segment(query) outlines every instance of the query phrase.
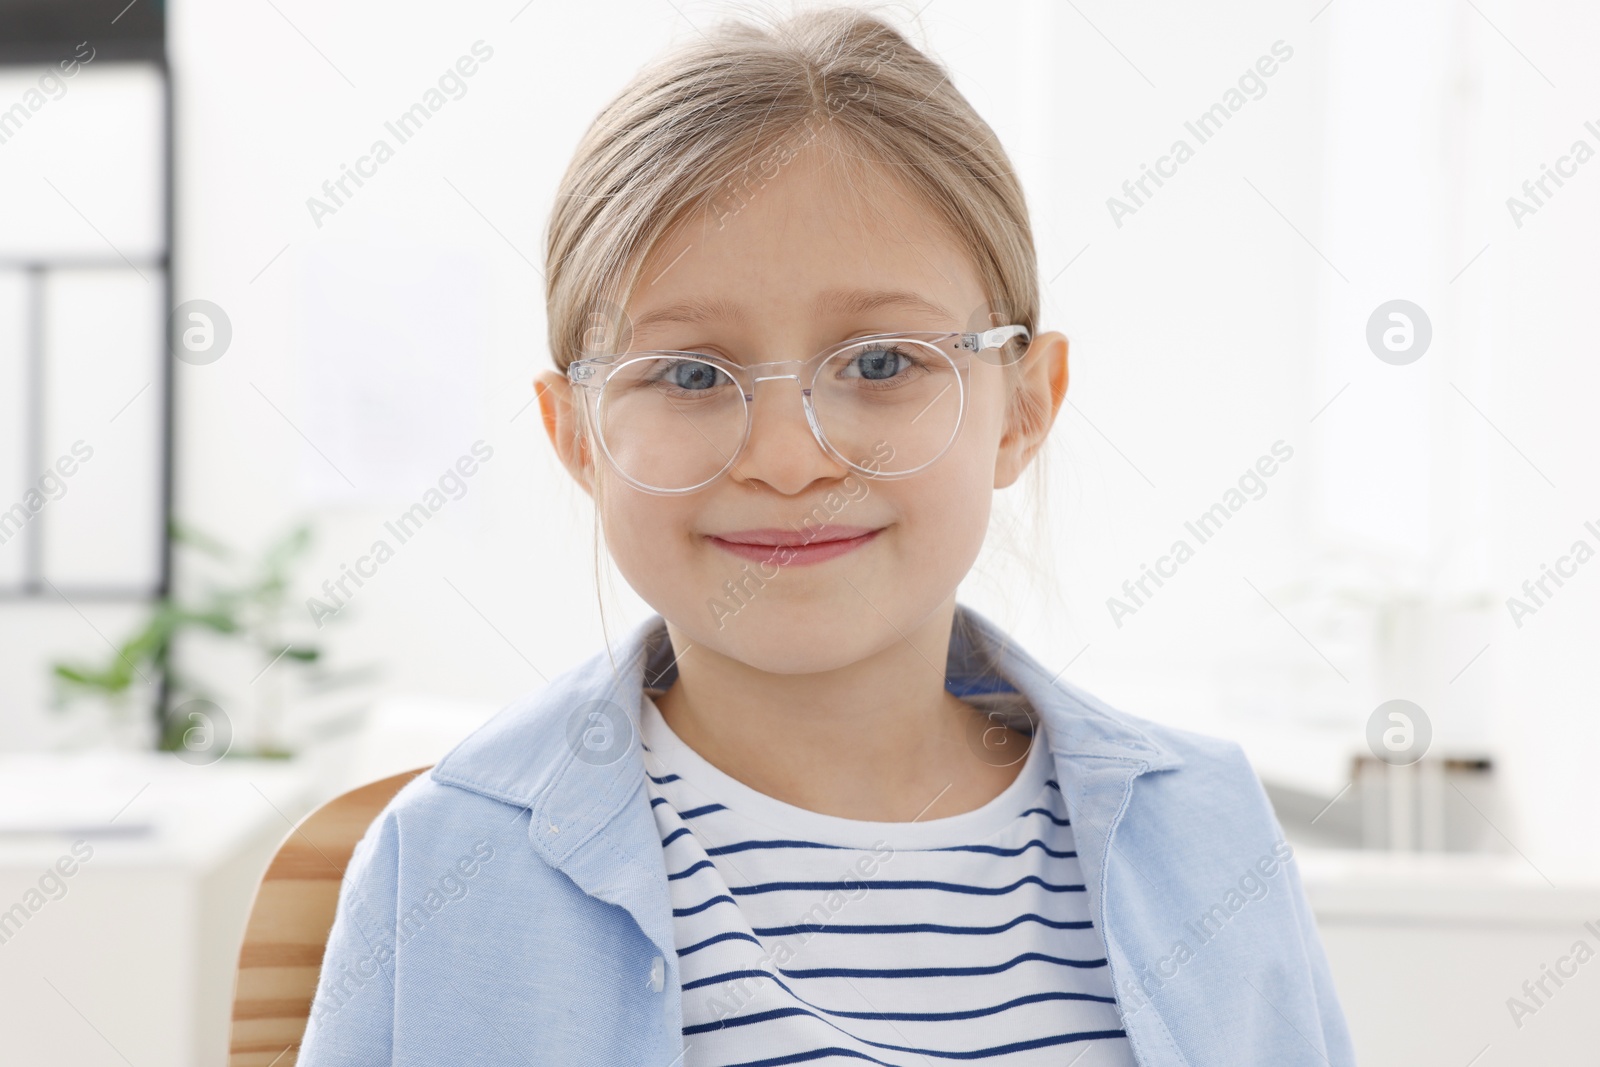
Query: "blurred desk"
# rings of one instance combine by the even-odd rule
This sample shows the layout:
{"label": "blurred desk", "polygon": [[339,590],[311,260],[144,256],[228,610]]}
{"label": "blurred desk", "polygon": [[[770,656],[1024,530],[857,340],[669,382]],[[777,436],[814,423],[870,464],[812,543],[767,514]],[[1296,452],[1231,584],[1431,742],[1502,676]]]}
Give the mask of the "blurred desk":
{"label": "blurred desk", "polygon": [[236,957],[254,887],[280,841],[310,808],[312,789],[306,770],[292,761],[224,760],[194,767],[167,753],[97,752],[0,756],[0,1063],[90,1067],[158,1064],[164,1067],[215,1067],[224,1063]]}
{"label": "blurred desk", "polygon": [[[1405,854],[1300,847],[1295,854],[1363,1067],[1510,1067],[1594,1064],[1600,1043],[1600,956],[1579,963],[1573,959],[1576,943],[1585,942],[1588,953],[1600,953],[1600,868],[1526,859],[1516,854]],[[1507,1001],[1514,996],[1535,1010],[1514,1017]],[[1530,997],[1523,984],[1543,980],[1545,992]],[[1565,957],[1560,985],[1545,976]]]}

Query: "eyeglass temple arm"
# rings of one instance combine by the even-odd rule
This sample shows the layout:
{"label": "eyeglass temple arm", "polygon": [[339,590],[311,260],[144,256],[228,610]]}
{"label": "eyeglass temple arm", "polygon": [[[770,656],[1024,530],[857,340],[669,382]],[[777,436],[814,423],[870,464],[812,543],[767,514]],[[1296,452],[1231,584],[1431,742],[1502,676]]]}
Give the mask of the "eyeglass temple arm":
{"label": "eyeglass temple arm", "polygon": [[1012,338],[1021,335],[1025,341],[1029,336],[1029,329],[1025,326],[1019,324],[995,327],[986,331],[962,334],[956,343],[955,348],[978,352],[1001,347]]}

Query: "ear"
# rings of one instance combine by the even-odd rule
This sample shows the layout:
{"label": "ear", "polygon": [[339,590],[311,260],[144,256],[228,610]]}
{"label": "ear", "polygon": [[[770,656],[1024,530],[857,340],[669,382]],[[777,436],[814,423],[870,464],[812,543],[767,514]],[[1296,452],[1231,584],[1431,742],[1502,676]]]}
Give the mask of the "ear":
{"label": "ear", "polygon": [[1068,384],[1068,339],[1058,331],[1049,331],[1035,336],[1021,359],[1021,377],[1015,388],[1019,391],[1009,404],[1007,424],[997,452],[994,488],[999,489],[1012,485],[1045,442],[1060,409]]}
{"label": "ear", "polygon": [[562,464],[587,493],[593,494],[593,472],[592,453],[583,434],[572,386],[565,376],[557,372],[546,370],[536,375],[533,382],[546,432]]}

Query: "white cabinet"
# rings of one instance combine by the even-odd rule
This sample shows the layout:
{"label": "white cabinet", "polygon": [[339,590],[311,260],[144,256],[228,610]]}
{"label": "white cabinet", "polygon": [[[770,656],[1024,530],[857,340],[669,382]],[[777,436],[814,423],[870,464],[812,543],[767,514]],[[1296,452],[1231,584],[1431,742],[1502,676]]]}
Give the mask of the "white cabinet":
{"label": "white cabinet", "polygon": [[[278,844],[313,803],[305,771],[276,761],[226,760],[197,768],[160,753],[109,753],[78,756],[26,755],[0,757],[0,1004],[4,1005],[0,1063],[72,1067],[126,1067],[126,1063],[184,1067],[217,1067],[224,1062],[237,954],[254,888]],[[64,834],[25,829],[59,825]]]}

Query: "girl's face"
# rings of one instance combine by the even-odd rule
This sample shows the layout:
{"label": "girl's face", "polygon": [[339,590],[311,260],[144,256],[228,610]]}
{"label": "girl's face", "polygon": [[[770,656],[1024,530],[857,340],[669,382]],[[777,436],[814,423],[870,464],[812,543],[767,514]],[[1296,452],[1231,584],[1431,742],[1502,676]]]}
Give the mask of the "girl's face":
{"label": "girl's face", "polygon": [[[952,599],[984,541],[993,491],[1014,482],[1050,427],[1009,427],[1004,416],[1017,369],[1000,367],[998,351],[969,358],[965,419],[958,437],[933,465],[909,477],[887,480],[862,475],[824,453],[805,420],[799,382],[785,377],[755,384],[749,442],[734,468],[702,490],[676,497],[644,493],[619,478],[600,455],[571,445],[576,396],[563,376],[545,371],[537,380],[546,427],[565,465],[594,497],[610,554],[633,590],[691,641],[769,673],[809,673],[844,668],[901,639]],[[877,177],[868,182],[828,165],[826,148],[810,145],[788,160],[769,182],[751,181],[653,250],[625,312],[633,327],[629,350],[676,349],[716,353],[740,363],[806,359],[854,335],[902,331],[964,331],[991,326],[984,292],[966,253],[911,193]],[[1052,419],[1066,385],[1066,338],[1047,332],[1032,341],[1020,387],[1037,390]],[[740,548],[731,542],[763,529],[813,530],[820,521],[844,529],[790,538],[798,550]],[[823,540],[857,531],[866,535],[822,553]],[[838,306],[853,297],[860,311]]]}

